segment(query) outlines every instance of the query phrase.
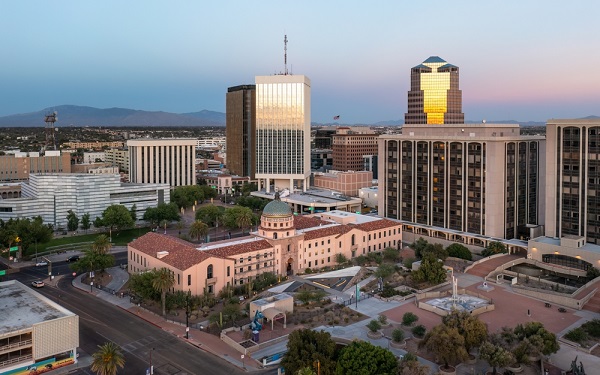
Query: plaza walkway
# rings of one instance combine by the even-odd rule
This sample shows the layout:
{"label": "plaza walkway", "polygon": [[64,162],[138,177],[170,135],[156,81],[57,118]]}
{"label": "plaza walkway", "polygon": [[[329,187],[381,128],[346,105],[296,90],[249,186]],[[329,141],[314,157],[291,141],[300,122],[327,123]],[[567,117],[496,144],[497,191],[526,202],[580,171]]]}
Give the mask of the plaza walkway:
{"label": "plaza walkway", "polygon": [[524,258],[522,256],[512,255],[507,254],[502,256],[494,258],[489,259],[474,266],[465,273],[484,278],[492,271],[498,267],[513,260]]}

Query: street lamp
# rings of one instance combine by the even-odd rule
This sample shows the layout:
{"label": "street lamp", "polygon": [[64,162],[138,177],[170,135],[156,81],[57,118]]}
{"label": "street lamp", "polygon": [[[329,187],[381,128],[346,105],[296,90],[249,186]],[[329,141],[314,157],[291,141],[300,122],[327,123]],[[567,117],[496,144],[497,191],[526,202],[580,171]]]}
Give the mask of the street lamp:
{"label": "street lamp", "polygon": [[153,375],[154,374],[153,370],[152,359],[152,352],[154,351],[154,347],[153,349],[152,347],[149,353],[150,359],[150,375]]}
{"label": "street lamp", "polygon": [[186,334],[185,338],[188,339],[189,339],[189,324],[190,308],[190,304],[191,290],[188,290],[188,292],[186,296]]}

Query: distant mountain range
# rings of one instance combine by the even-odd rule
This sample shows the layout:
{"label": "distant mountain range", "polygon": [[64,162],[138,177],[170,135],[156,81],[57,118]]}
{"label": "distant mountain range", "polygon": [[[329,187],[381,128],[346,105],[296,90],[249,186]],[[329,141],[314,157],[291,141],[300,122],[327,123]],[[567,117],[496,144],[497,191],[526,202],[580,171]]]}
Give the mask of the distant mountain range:
{"label": "distant mountain range", "polygon": [[[118,127],[139,126],[158,127],[171,126],[175,127],[186,126],[225,126],[225,113],[206,110],[202,110],[198,112],[184,113],[180,114],[160,111],[148,111],[119,108],[109,108],[103,109],[84,106],[64,105],[47,108],[35,112],[0,117],[0,127],[39,127],[44,126],[44,116],[54,111],[58,112],[58,119],[57,126],[95,126]],[[517,123],[523,126],[544,126],[546,122],[537,122],[533,121],[521,122],[513,120],[491,120],[486,123],[493,123],[512,124]],[[391,120],[368,124],[360,124],[375,126],[397,126],[405,124],[403,120]],[[339,123],[319,123],[313,122],[313,125],[331,126],[352,125]],[[589,116],[584,119],[598,119],[598,116]],[[479,123],[479,121],[466,121],[466,123]]]}
{"label": "distant mountain range", "polygon": [[146,126],[150,127],[167,126],[225,126],[225,113],[206,110],[196,112],[179,114],[160,111],[148,111],[119,108],[113,108],[101,109],[92,107],[69,105],[62,105],[54,107],[46,108],[36,112],[12,115],[0,117],[0,127],[31,127],[44,126],[44,116],[54,111],[58,113],[56,126],[113,126],[117,127],[136,126]]}

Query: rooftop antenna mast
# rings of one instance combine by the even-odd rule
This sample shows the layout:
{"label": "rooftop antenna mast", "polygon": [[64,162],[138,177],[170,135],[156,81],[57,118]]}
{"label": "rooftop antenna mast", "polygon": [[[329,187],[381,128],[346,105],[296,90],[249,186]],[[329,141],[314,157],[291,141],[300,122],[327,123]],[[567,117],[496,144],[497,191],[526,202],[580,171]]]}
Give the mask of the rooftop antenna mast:
{"label": "rooftop antenna mast", "polygon": [[55,133],[55,129],[54,124],[58,119],[56,110],[45,115],[44,123],[46,124],[45,129],[45,150],[56,150]]}
{"label": "rooftop antenna mast", "polygon": [[284,75],[288,75],[287,62],[287,41],[288,43],[287,35],[284,35],[284,66],[285,70],[284,71]]}

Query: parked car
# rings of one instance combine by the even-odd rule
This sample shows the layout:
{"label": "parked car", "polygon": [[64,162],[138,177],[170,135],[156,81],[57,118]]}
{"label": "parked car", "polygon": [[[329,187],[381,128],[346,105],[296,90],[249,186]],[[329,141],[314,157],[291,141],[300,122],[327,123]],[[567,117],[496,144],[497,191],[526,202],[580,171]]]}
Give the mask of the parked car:
{"label": "parked car", "polygon": [[44,286],[45,285],[43,281],[37,280],[32,282],[32,286],[36,288],[40,288]]}
{"label": "parked car", "polygon": [[66,262],[75,262],[79,260],[80,258],[80,256],[78,255],[74,255],[69,257],[66,259]]}
{"label": "parked car", "polygon": [[40,261],[35,264],[36,267],[47,266],[48,264],[48,262],[44,261]]}

